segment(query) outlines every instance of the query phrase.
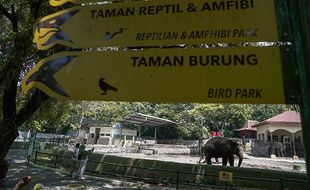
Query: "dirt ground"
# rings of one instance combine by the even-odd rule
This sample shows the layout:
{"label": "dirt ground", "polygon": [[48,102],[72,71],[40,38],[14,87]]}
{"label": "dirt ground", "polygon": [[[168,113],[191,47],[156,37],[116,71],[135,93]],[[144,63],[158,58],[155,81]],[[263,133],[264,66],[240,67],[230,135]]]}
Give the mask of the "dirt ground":
{"label": "dirt ground", "polygon": [[[273,170],[293,172],[300,173],[306,173],[306,166],[304,158],[299,158],[299,160],[294,160],[291,158],[278,157],[275,159],[259,157],[254,157],[247,154],[245,154],[244,157],[241,167],[250,168],[268,169]],[[133,153],[110,153],[110,155],[114,155],[126,157],[137,158],[143,159],[158,160],[172,162],[186,163],[193,164],[197,164],[199,159],[199,156],[182,155],[167,155],[157,154]],[[221,165],[221,159],[219,159],[219,163],[215,163],[215,159],[212,159],[213,165]],[[300,166],[300,170],[294,170],[292,165],[296,165]],[[238,159],[239,158],[235,157],[235,166],[239,165],[238,164]]]}

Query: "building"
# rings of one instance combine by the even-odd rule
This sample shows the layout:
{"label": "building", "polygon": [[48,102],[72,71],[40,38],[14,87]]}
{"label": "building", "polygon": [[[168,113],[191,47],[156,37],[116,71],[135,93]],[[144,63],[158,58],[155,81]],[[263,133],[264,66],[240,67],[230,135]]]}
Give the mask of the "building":
{"label": "building", "polygon": [[239,129],[237,129],[233,130],[237,133],[238,138],[243,139],[244,142],[242,143],[249,143],[257,138],[257,129],[254,127],[252,126],[259,123],[258,121],[248,120],[247,120],[245,124]]}
{"label": "building", "polygon": [[86,143],[87,144],[93,144],[114,145],[127,145],[132,144],[135,140],[137,136],[137,130],[135,129],[131,129],[122,127],[119,123],[113,126],[101,123],[97,121],[98,122],[92,122],[92,124],[88,123],[88,127],[89,129],[87,134]]}
{"label": "building", "polygon": [[300,114],[294,111],[286,111],[282,113],[264,121],[251,126],[256,128],[257,132],[257,140],[262,144],[269,145],[271,148],[273,144],[278,146],[274,149],[281,149],[282,151],[281,145],[285,145],[284,149],[286,155],[296,155],[303,156],[304,154],[301,123]]}
{"label": "building", "polygon": [[259,140],[276,142],[289,143],[299,141],[297,142],[302,142],[302,132],[300,116],[298,112],[292,111],[287,111],[282,113],[264,121],[256,124],[254,126],[257,130],[257,139]]}

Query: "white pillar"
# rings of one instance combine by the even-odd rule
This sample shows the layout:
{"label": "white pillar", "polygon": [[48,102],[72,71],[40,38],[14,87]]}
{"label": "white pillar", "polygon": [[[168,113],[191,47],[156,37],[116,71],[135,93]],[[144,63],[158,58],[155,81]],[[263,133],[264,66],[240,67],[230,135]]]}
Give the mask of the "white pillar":
{"label": "white pillar", "polygon": [[296,156],[296,151],[295,144],[295,140],[294,133],[292,133],[292,143],[293,153],[294,155],[292,156]]}
{"label": "white pillar", "polygon": [[156,145],[157,143],[157,127],[155,127],[154,135],[155,143]]}
{"label": "white pillar", "polygon": [[139,126],[139,136],[138,136],[141,141],[141,126]]}
{"label": "white pillar", "polygon": [[27,135],[26,139],[29,140],[31,136],[31,131],[29,129]]}
{"label": "white pillar", "polygon": [[273,142],[272,132],[270,132],[271,138],[271,142]]}

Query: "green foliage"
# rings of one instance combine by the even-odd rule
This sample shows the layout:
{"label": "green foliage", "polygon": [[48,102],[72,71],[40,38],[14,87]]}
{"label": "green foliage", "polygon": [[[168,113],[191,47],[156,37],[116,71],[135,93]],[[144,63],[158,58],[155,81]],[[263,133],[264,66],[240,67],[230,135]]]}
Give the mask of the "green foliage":
{"label": "green foliage", "polygon": [[33,117],[24,124],[23,128],[26,129],[36,129],[37,131],[41,131],[53,133],[63,133],[67,132],[70,128],[70,123],[71,123],[70,119],[71,115],[69,111],[73,109],[73,104],[69,102],[65,103],[51,99],[50,100],[43,103],[42,105],[33,116]]}
{"label": "green foliage", "polygon": [[[210,136],[210,131],[219,131],[227,137],[233,137],[233,130],[242,127],[247,120],[256,120],[261,121],[274,116],[290,108],[284,105],[257,105],[235,104],[161,104],[137,102],[130,103],[128,102],[89,102],[85,101],[81,102],[59,102],[52,100],[45,103],[42,107],[25,126],[27,128],[35,128],[40,131],[51,132],[65,132],[70,129],[75,129],[80,127],[80,123],[83,118],[98,120],[113,125],[118,122],[124,117],[134,113],[141,113],[172,120],[180,124],[179,125],[160,127],[156,136],[160,139],[182,139],[187,140]],[[141,132],[143,136],[154,137],[154,128],[150,127],[142,127]],[[127,127],[137,127],[132,125]]]}
{"label": "green foliage", "polygon": [[266,104],[264,105],[253,105],[252,108],[253,112],[252,110],[251,119],[254,120],[259,121],[263,121],[267,119],[283,112],[290,109],[291,106],[281,105],[274,105]]}

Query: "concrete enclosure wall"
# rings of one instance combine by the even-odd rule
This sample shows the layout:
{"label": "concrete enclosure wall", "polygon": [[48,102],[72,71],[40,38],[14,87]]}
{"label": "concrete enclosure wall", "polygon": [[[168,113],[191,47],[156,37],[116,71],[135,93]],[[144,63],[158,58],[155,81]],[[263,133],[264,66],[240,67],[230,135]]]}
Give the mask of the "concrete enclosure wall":
{"label": "concrete enclosure wall", "polygon": [[[90,155],[86,170],[91,172],[92,175],[101,173],[106,174],[118,174],[138,177],[143,178],[152,178],[158,181],[176,181],[177,177],[177,173],[174,171],[179,171],[179,181],[182,183],[219,184],[218,177],[220,171],[231,172],[233,173],[233,185],[239,187],[252,187],[275,190],[276,189],[280,189],[280,178],[303,180],[307,180],[307,175],[289,172],[266,170],[250,168],[244,168],[215,166],[192,164],[187,164],[172,162],[168,162],[153,160],[136,159],[109,155],[99,154],[93,154]],[[308,189],[305,183],[294,182],[290,181],[284,181],[283,183],[284,187],[293,190],[301,190]],[[70,165],[70,159],[57,157],[57,167],[64,168],[67,172]],[[71,152],[57,151],[56,153],[61,156],[67,156],[70,158]],[[109,165],[111,164],[118,164],[132,167],[126,167],[113,165]],[[152,170],[151,168],[162,170],[174,170],[172,171],[164,171]],[[135,167],[143,167],[149,169],[133,168]],[[239,179],[242,178],[258,178],[256,179]],[[209,175],[210,176],[202,176],[201,173]],[[183,173],[181,172],[189,172],[194,174]],[[267,181],[269,180],[276,180],[273,182]]]}

